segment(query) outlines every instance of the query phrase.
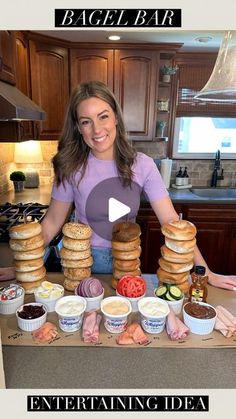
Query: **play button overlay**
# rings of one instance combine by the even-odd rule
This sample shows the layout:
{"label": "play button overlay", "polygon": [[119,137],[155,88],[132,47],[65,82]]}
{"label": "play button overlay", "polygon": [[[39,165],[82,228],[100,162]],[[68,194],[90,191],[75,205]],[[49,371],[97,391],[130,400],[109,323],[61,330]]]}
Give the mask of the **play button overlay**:
{"label": "play button overlay", "polygon": [[131,209],[126,205],[114,198],[109,198],[109,203],[108,218],[110,222],[113,222],[119,219],[125,215],[130,213]]}
{"label": "play button overlay", "polygon": [[93,231],[99,236],[104,239],[111,241],[112,237],[112,231],[114,224],[124,221],[128,221],[135,222],[136,217],[139,209],[140,203],[141,187],[135,182],[131,181],[131,186],[123,187],[119,177],[112,177],[98,183],[91,191],[87,198],[85,210],[87,220]]}

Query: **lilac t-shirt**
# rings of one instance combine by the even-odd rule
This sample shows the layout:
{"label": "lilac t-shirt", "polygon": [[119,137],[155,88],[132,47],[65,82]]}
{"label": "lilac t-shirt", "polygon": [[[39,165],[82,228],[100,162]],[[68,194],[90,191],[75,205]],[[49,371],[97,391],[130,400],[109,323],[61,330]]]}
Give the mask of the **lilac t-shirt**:
{"label": "lilac t-shirt", "polygon": [[[54,183],[52,194],[52,198],[59,201],[68,202],[74,202],[75,208],[75,219],[85,224],[89,223],[86,214],[86,203],[91,191],[101,182],[111,178],[118,178],[118,172],[114,160],[99,160],[90,152],[86,169],[84,176],[78,186],[78,183],[81,177],[81,173],[79,170],[71,182],[65,182],[65,188],[62,183],[58,188]],[[140,187],[140,191],[136,192],[137,198],[132,200],[132,205],[128,202],[131,209],[128,219],[134,222],[139,209],[141,191],[144,192],[150,202],[157,201],[169,195],[166,189],[161,176],[152,158],[142,153],[138,152],[137,157],[132,168],[133,174],[133,181]],[[92,247],[111,247],[110,241],[101,237],[93,231],[91,242]],[[108,217],[108,213],[99,213],[99,205],[94,205],[94,219],[97,218],[98,222],[109,223]],[[121,185],[120,187],[124,197],[124,191]],[[129,190],[125,194],[128,198],[129,194]],[[119,193],[117,198],[119,201]]]}

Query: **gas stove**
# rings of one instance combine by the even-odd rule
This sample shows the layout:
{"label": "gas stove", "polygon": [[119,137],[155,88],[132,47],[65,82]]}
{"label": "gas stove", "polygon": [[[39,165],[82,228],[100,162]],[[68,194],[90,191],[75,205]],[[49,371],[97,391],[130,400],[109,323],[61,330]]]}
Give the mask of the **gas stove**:
{"label": "gas stove", "polygon": [[8,202],[0,206],[0,242],[8,242],[9,238],[9,229],[13,226],[19,224],[26,223],[34,221],[38,221],[40,222],[43,218],[49,205],[44,205],[37,203],[24,203],[12,204]]}
{"label": "gas stove", "polygon": [[[13,204],[8,202],[0,205],[0,242],[5,243],[9,243],[9,230],[12,226],[24,223],[27,223],[35,221],[41,222],[46,213],[48,205],[44,205],[36,202],[25,203],[21,203]],[[60,232],[59,235],[53,239],[49,245],[45,250],[44,261],[47,271],[61,271],[61,268],[59,251],[62,245],[62,235]]]}

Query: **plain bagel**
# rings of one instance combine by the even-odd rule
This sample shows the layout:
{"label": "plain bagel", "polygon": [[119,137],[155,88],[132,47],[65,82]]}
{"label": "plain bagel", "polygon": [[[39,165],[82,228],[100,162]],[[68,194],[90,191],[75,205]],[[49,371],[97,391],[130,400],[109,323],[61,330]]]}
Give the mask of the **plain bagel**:
{"label": "plain bagel", "polygon": [[141,275],[141,270],[138,268],[137,270],[131,271],[120,271],[116,269],[113,270],[113,276],[115,279],[119,279],[123,277],[124,275],[128,275],[139,276]]}
{"label": "plain bagel", "polygon": [[66,278],[73,280],[80,280],[84,278],[89,278],[91,275],[91,268],[64,268],[63,273]]}
{"label": "plain bagel", "polygon": [[9,245],[12,250],[17,251],[24,251],[33,250],[43,246],[44,244],[44,242],[42,234],[39,234],[39,235],[26,239],[10,239],[9,241]]}
{"label": "plain bagel", "polygon": [[43,246],[40,247],[32,250],[24,251],[15,251],[13,252],[13,256],[14,260],[31,260],[40,258],[44,256],[45,250]]}
{"label": "plain bagel", "polygon": [[76,251],[67,249],[63,247],[62,247],[59,253],[60,253],[61,258],[71,260],[79,260],[88,258],[91,254],[90,248],[87,249],[82,251]]}
{"label": "plain bagel", "polygon": [[172,239],[179,240],[191,240],[195,237],[196,233],[196,229],[195,225],[190,222],[186,220],[177,220],[172,222],[162,225],[161,230],[164,236]]}
{"label": "plain bagel", "polygon": [[169,262],[164,259],[161,257],[158,262],[160,267],[164,270],[168,272],[175,273],[180,273],[190,271],[193,266],[193,261],[186,263],[179,263]]}
{"label": "plain bagel", "polygon": [[91,267],[93,263],[93,259],[91,255],[90,257],[89,257],[85,259],[77,260],[61,259],[61,265],[66,268],[86,268]]}
{"label": "plain bagel", "polygon": [[46,274],[46,270],[44,266],[40,268],[33,271],[27,272],[16,272],[16,277],[17,281],[22,282],[30,282],[37,281],[44,278]]}
{"label": "plain bagel", "polygon": [[78,223],[74,222],[69,222],[63,225],[62,231],[64,235],[73,239],[84,239],[82,240],[88,239],[91,237],[92,233],[92,231],[89,225],[87,224]]}
{"label": "plain bagel", "polygon": [[159,280],[160,281],[173,284],[179,284],[188,280],[189,275],[189,271],[181,273],[173,273],[167,272],[161,268],[159,267],[157,270],[157,276]]}
{"label": "plain bagel", "polygon": [[37,258],[39,259],[25,260],[14,260],[14,265],[16,272],[28,272],[36,270],[44,266],[44,262],[43,258]]}
{"label": "plain bagel", "polygon": [[113,261],[113,267],[118,270],[125,271],[132,271],[137,270],[140,266],[141,262],[139,258],[137,258],[133,260],[121,260],[114,258]]}
{"label": "plain bagel", "polygon": [[127,242],[121,242],[112,240],[112,248],[116,250],[127,251],[133,250],[140,246],[141,242],[140,238],[139,237],[134,240]]}
{"label": "plain bagel", "polygon": [[42,232],[42,228],[40,224],[37,222],[32,222],[24,224],[19,224],[15,226],[12,226],[9,230],[9,235],[11,239],[27,239],[38,235]]}
{"label": "plain bagel", "polygon": [[126,221],[115,224],[113,227],[112,234],[112,238],[114,241],[123,242],[127,242],[132,241],[139,237],[141,233],[140,227],[137,223],[127,222],[129,221]]}
{"label": "plain bagel", "polygon": [[141,248],[140,245],[137,249],[130,251],[121,251],[113,249],[112,250],[112,254],[114,258],[121,260],[133,260],[140,257],[141,252]]}
{"label": "plain bagel", "polygon": [[163,245],[160,249],[162,257],[167,261],[171,262],[180,263],[187,263],[193,261],[194,254],[193,251],[189,253],[178,253],[174,251],[169,249],[166,245]]}
{"label": "plain bagel", "polygon": [[165,237],[165,245],[170,249],[178,253],[188,253],[194,251],[194,250],[196,243],[196,238],[194,238],[191,240],[186,240],[182,241],[178,240],[175,240]]}
{"label": "plain bagel", "polygon": [[70,250],[79,251],[83,251],[89,249],[90,245],[90,240],[88,239],[83,240],[75,239],[69,238],[71,237],[64,236],[63,239],[63,247]]}

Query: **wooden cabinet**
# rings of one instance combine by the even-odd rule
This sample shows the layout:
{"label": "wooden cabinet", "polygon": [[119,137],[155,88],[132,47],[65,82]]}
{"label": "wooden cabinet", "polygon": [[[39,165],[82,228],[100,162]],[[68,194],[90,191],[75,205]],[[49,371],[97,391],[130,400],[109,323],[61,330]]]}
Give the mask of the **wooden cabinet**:
{"label": "wooden cabinet", "polygon": [[94,80],[98,80],[103,82],[108,85],[108,87],[113,91],[113,50],[109,49],[71,49],[70,54],[71,81],[71,92],[79,83]]}
{"label": "wooden cabinet", "polygon": [[11,84],[15,84],[16,77],[15,76],[15,35],[14,31],[10,31],[6,30],[4,31],[0,31],[0,80],[7,82]]}
{"label": "wooden cabinet", "polygon": [[[216,273],[227,274],[236,274],[236,261],[235,257],[236,241],[236,205],[184,204],[175,204],[175,211],[183,213],[183,218],[188,220],[194,223],[197,229],[197,243],[200,250],[210,269]],[[141,244],[142,248],[141,261],[142,272],[155,273],[158,267],[158,260],[160,256],[160,248],[164,243],[164,237],[161,232],[159,223],[150,205],[145,203],[141,205],[138,215],[137,221],[140,225],[142,233],[141,238]]]}
{"label": "wooden cabinet", "polygon": [[115,50],[115,72],[114,77],[115,81],[114,92],[122,108],[126,128],[131,139],[136,141],[153,140],[153,135],[154,107],[156,96],[156,80],[158,61],[158,53],[153,51],[134,49]]}
{"label": "wooden cabinet", "polygon": [[[20,32],[16,32],[15,36],[16,50],[16,87],[23,93],[31,99],[31,88],[30,78],[29,55],[29,49],[28,40],[24,33]],[[30,121],[21,121],[20,125],[21,125],[22,140],[31,140],[38,136],[35,130],[34,122]]]}
{"label": "wooden cabinet", "polygon": [[68,49],[62,47],[43,42],[30,40],[30,59],[31,73],[32,95],[32,100],[36,102],[47,114],[47,119],[42,122],[37,122],[39,129],[39,140],[58,140],[62,129],[67,105],[69,97],[69,85],[68,62]]}

